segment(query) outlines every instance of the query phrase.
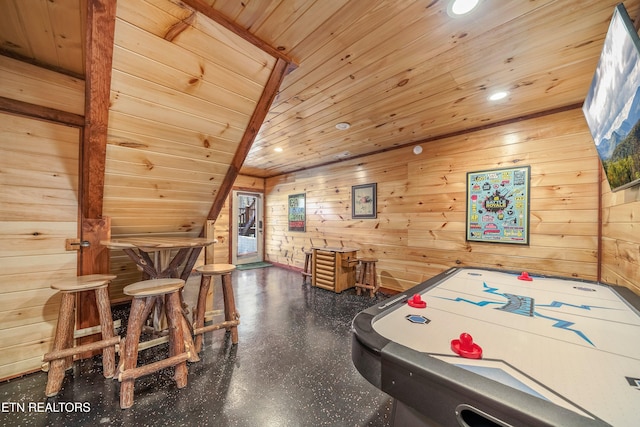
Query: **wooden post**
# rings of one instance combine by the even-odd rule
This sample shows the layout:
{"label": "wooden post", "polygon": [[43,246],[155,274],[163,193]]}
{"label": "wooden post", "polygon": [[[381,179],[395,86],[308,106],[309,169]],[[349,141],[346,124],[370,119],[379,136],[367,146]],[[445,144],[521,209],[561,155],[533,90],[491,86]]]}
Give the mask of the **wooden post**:
{"label": "wooden post", "polygon": [[103,193],[107,138],[114,37],[115,32],[116,0],[87,0],[86,56],[85,61],[86,74],[85,95],[85,127],[83,137],[82,154],[81,209],[83,218],[100,218],[102,214]]}
{"label": "wooden post", "polygon": [[[81,230],[81,240],[90,241],[91,247],[81,249],[79,260],[79,275],[102,273],[109,273],[109,252],[99,242],[110,237],[110,222],[102,216],[107,137],[114,36],[115,32],[116,0],[87,0],[87,25],[85,43],[86,56],[85,61],[86,76],[85,91],[85,123],[81,151],[80,174],[81,178],[79,191]],[[76,327],[83,328],[98,325],[98,312],[93,291],[78,293],[77,304]],[[80,339],[81,343],[93,342],[98,338],[92,336]],[[80,357],[90,357],[94,353],[88,352]]]}
{"label": "wooden post", "polygon": [[[99,241],[110,239],[110,234],[111,222],[109,217],[100,219],[93,220],[83,219],[82,226],[81,241],[89,242],[89,246],[81,248],[79,257],[80,269],[80,275],[93,274],[109,274],[109,249],[101,245]],[[92,327],[100,324],[100,315],[94,291],[85,291],[76,293],[76,329],[82,329]],[[79,344],[86,344],[101,339],[96,335],[91,335],[77,339]],[[88,352],[82,353],[79,358],[87,358],[96,354],[96,350]]]}

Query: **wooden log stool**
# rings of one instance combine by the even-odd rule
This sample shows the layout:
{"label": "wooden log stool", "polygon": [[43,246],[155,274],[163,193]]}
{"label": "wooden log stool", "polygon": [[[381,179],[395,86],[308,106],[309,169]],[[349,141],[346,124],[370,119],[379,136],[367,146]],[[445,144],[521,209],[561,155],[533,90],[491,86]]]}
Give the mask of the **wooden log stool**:
{"label": "wooden log stool", "polygon": [[[240,323],[239,319],[240,315],[236,308],[231,279],[231,272],[235,270],[235,266],[231,264],[206,264],[196,268],[196,271],[202,274],[201,282],[198,296],[196,310],[194,314],[194,335],[196,335],[194,346],[196,353],[200,352],[202,345],[204,333],[221,329],[225,329],[231,332],[232,344],[238,344],[238,332],[237,328]],[[205,326],[204,323],[206,307],[207,297],[211,284],[211,280],[212,276],[221,276],[225,321]]]}
{"label": "wooden log stool", "polygon": [[[186,283],[182,279],[155,279],[136,282],[125,287],[123,293],[133,297],[124,344],[121,348],[121,358],[118,378],[121,383],[120,394],[120,405],[122,409],[132,407],[134,398],[134,385],[135,379],[172,366],[174,367],[174,379],[179,390],[187,385],[187,368],[186,361],[190,359],[190,342],[192,342],[190,334],[184,330],[185,323],[182,308],[180,292]],[[144,324],[149,316],[158,298],[164,299],[163,305],[168,325],[169,351],[169,357],[147,365],[137,366],[137,362],[141,332]]]}
{"label": "wooden log stool", "polygon": [[[86,352],[102,349],[103,357],[102,361],[104,378],[112,378],[115,374],[115,358],[116,346],[120,340],[119,336],[115,336],[108,291],[108,283],[117,276],[102,274],[80,276],[51,284],[51,288],[61,292],[61,300],[57,325],[52,351],[44,355],[43,362],[49,362],[47,383],[45,393],[47,397],[55,396],[60,391],[66,370],[73,365],[73,356]],[[74,346],[75,304],[77,292],[94,291],[98,310],[102,340],[82,345]]]}
{"label": "wooden log stool", "polygon": [[310,251],[305,251],[305,257],[304,270],[302,271],[303,283],[304,285],[306,282],[307,277],[311,277],[312,275],[312,254],[314,254]]}
{"label": "wooden log stool", "polygon": [[379,287],[377,280],[376,263],[378,260],[375,258],[366,258],[359,258],[360,269],[356,281],[356,292],[359,296],[362,290],[369,290],[370,294],[370,297],[374,297],[375,293],[378,291]]}

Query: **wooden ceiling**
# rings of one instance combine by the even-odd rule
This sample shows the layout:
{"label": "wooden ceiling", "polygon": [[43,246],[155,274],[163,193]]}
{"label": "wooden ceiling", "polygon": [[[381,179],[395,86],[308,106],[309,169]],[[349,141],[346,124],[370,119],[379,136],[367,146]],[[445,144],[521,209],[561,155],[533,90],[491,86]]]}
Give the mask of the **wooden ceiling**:
{"label": "wooden ceiling", "polygon": [[[481,0],[478,8],[466,17],[450,18],[445,0],[250,0],[240,1],[218,0],[118,0],[119,16],[137,14],[141,5],[157,12],[146,16],[149,31],[180,22],[206,33],[208,28],[204,19],[190,20],[184,3],[211,9],[292,60],[297,66],[283,81],[241,169],[242,173],[264,178],[418,142],[431,143],[438,138],[558,109],[574,108],[583,102],[593,75],[616,0],[537,0],[523,1]],[[21,0],[0,0],[0,51],[78,76],[84,77],[84,34],[87,0],[30,1],[28,9]],[[135,29],[126,27],[124,16],[116,35],[116,60],[120,65],[113,81],[142,92],[149,89],[124,78],[131,59],[122,57],[143,39],[130,39]],[[204,39],[184,37],[182,49],[197,51]],[[486,97],[495,90],[509,90],[508,98],[490,104]],[[632,19],[640,13],[640,0],[628,0],[624,3]],[[262,64],[270,70],[264,55],[256,53],[256,58],[244,58],[248,68]],[[237,104],[255,103],[255,94],[234,97]],[[334,128],[337,122],[350,122],[350,129],[341,131]],[[245,113],[238,116],[238,127],[247,122]],[[211,91],[208,96],[225,96]]]}
{"label": "wooden ceiling", "polygon": [[[215,8],[271,45],[290,55],[300,66],[286,77],[243,167],[245,173],[269,176],[417,142],[582,103],[589,88],[616,1],[578,1],[556,0],[524,1],[481,0],[479,7],[470,16],[454,19],[447,14],[448,1],[371,1],[231,2],[219,0],[212,3]],[[489,103],[486,97],[495,90],[508,90],[511,94],[501,102]],[[630,15],[634,19],[639,13],[639,1],[624,1]],[[336,130],[335,123],[344,121],[352,124],[348,131]],[[274,152],[275,147],[282,147],[282,153]]]}

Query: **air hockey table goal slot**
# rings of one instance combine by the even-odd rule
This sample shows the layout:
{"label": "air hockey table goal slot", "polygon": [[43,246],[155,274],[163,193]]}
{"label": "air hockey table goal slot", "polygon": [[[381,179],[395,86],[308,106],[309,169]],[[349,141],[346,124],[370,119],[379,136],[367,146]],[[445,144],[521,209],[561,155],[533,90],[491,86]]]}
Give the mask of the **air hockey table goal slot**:
{"label": "air hockey table goal slot", "polygon": [[494,417],[478,409],[466,404],[461,404],[456,409],[456,417],[460,426],[463,427],[513,427],[509,424],[505,423]]}

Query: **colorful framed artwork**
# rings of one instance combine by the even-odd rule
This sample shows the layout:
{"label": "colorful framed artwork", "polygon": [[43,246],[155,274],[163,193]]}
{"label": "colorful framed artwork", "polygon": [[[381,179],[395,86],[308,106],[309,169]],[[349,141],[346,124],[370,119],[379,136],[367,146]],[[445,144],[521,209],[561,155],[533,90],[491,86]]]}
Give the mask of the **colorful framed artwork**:
{"label": "colorful framed artwork", "polygon": [[295,231],[306,232],[306,193],[288,195],[288,231]]}
{"label": "colorful framed artwork", "polygon": [[375,183],[353,186],[352,187],[352,218],[377,218],[377,184]]}
{"label": "colorful framed artwork", "polygon": [[467,180],[466,241],[472,241],[529,245],[529,232],[530,166],[473,172],[467,173]]}

